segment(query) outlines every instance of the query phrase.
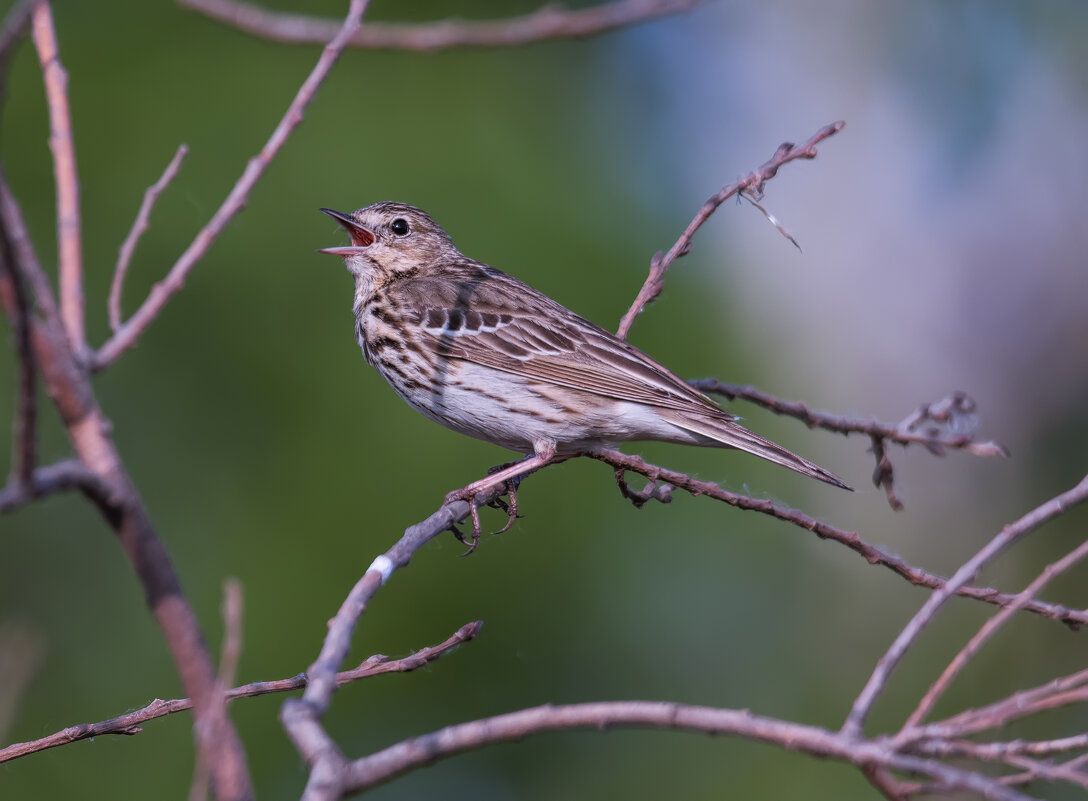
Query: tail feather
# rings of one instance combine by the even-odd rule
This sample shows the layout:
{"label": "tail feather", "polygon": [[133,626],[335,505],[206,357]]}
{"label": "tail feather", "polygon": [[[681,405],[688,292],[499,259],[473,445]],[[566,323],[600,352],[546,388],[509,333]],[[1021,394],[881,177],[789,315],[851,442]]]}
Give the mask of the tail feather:
{"label": "tail feather", "polygon": [[695,419],[680,414],[667,416],[671,423],[687,431],[708,438],[722,447],[735,448],[755,455],[831,485],[852,491],[853,489],[829,471],[775,443],[758,435],[729,419],[717,419],[705,416]]}

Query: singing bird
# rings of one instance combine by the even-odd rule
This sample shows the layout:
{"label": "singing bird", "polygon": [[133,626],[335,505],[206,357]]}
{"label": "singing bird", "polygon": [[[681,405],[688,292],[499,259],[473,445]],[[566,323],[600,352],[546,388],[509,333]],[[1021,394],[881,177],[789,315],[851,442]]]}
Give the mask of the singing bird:
{"label": "singing bird", "polygon": [[832,473],[739,425],[735,417],[639,349],[579,315],[515,277],[463,255],[446,232],[425,211],[399,202],[381,202],[347,213],[321,208],[347,231],[353,244],[318,251],[342,257],[355,282],[354,305],[356,338],[366,359],[410,406],[446,428],[531,456],[447,496],[469,500],[482,489],[497,486],[556,459],[624,442],[650,440],[742,450],[840,488],[851,489]]}

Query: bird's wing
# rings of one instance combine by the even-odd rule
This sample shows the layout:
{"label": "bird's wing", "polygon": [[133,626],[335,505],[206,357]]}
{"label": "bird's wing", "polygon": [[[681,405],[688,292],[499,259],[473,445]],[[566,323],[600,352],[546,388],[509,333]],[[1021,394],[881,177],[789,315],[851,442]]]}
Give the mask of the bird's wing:
{"label": "bird's wing", "polygon": [[463,267],[457,277],[415,278],[398,286],[392,299],[421,336],[429,339],[430,349],[443,357],[468,361],[521,376],[614,398],[665,408],[691,411],[695,408],[730,419],[716,404],[637,348],[574,313],[515,278],[485,266]]}

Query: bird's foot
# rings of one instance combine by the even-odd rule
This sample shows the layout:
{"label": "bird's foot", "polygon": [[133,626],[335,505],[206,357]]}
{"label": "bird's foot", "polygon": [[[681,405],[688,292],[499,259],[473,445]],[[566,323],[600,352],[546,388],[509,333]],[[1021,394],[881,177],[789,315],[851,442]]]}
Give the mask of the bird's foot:
{"label": "bird's foot", "polygon": [[[468,538],[454,525],[451,529],[457,539],[468,546],[468,550],[461,556],[466,556],[474,552],[478,546],[482,532],[482,528],[479,512],[479,506],[476,501],[479,493],[473,489],[473,484],[464,488],[448,493],[445,499],[446,504],[461,501],[468,502],[470,509],[469,514],[473,530]],[[503,482],[508,501],[503,501],[501,495],[486,504],[506,512],[507,518],[505,525],[493,534],[502,534],[509,530],[515,520],[521,517],[518,513],[517,486],[520,482],[512,478]]]}

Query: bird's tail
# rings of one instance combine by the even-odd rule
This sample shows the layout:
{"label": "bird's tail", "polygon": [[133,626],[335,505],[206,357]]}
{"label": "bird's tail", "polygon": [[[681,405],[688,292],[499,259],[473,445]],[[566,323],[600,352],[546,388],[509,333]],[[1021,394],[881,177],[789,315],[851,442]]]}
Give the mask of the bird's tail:
{"label": "bird's tail", "polygon": [[752,432],[725,416],[717,418],[704,415],[697,418],[677,414],[666,416],[672,424],[692,433],[705,437],[718,446],[742,450],[834,486],[853,491],[853,489],[829,471],[795,454],[783,447]]}

